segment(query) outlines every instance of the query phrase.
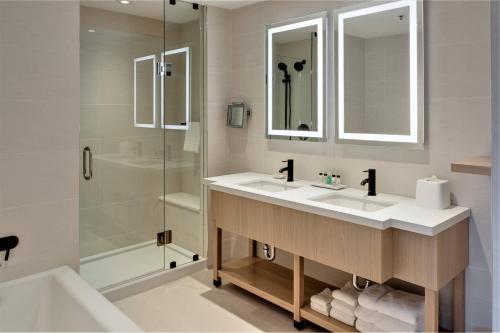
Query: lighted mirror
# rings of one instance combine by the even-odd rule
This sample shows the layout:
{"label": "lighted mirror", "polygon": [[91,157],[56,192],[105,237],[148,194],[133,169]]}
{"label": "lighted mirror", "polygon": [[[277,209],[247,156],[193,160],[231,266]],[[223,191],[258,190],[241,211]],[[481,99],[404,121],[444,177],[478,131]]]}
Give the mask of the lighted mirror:
{"label": "lighted mirror", "polygon": [[324,139],[326,130],[325,102],[326,58],[326,40],[327,17],[325,12],[267,26],[266,89],[267,130],[266,134],[268,138],[278,139],[297,140]]}
{"label": "lighted mirror", "polygon": [[161,127],[167,129],[188,130],[189,128],[191,109],[191,95],[190,86],[191,82],[190,71],[190,47],[185,47],[167,51],[162,53],[163,73],[161,80]]}
{"label": "lighted mirror", "polygon": [[337,14],[338,56],[338,67],[337,138],[339,142],[422,146],[423,139],[423,56],[422,33],[422,13],[421,2],[416,0],[402,0],[342,11]]}
{"label": "lighted mirror", "polygon": [[149,55],[143,57],[134,59],[134,127],[153,128],[157,127],[156,106],[156,55]]}

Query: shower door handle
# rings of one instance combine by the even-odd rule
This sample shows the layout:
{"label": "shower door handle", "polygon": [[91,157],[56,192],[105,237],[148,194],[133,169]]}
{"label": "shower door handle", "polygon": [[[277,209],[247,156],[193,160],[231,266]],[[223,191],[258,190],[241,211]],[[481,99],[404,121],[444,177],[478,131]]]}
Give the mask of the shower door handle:
{"label": "shower door handle", "polygon": [[83,149],[83,175],[84,179],[88,181],[92,178],[93,174],[93,160],[92,153],[89,147],[88,146]]}

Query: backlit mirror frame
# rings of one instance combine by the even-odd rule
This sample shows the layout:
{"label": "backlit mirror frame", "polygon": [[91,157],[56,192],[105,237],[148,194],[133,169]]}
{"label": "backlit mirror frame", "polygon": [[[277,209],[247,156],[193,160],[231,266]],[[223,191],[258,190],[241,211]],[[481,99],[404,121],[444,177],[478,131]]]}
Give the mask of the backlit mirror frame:
{"label": "backlit mirror frame", "polygon": [[[337,35],[338,47],[337,57],[338,61],[337,72],[337,123],[336,137],[338,143],[345,143],[396,146],[406,146],[414,148],[422,148],[424,141],[424,77],[422,4],[422,0],[400,0],[382,3],[378,1],[336,11],[337,21]],[[377,13],[403,7],[409,7],[409,24],[410,84],[410,135],[387,134],[355,133],[345,132],[344,95],[344,21],[347,19]]]}
{"label": "backlit mirror frame", "polygon": [[[141,128],[156,128],[157,126],[156,96],[156,55],[152,54],[154,55],[150,55],[134,59],[134,120],[134,127]],[[153,98],[152,109],[153,123],[138,123],[137,116],[137,64],[145,61],[151,61],[152,65],[151,74],[152,72],[152,100]]]}
{"label": "backlit mirror frame", "polygon": [[[325,99],[326,95],[327,77],[327,61],[328,21],[326,12],[318,13],[271,24],[266,26],[266,110],[267,114],[266,119],[266,138],[270,139],[274,136],[308,138],[326,139],[326,126],[327,120],[326,113],[326,103]],[[317,74],[317,131],[285,130],[273,129],[273,44],[273,35],[283,32],[308,27],[317,26]]]}
{"label": "backlit mirror frame", "polygon": [[191,50],[189,46],[162,52],[161,56],[162,61],[165,65],[165,56],[183,53],[185,54],[185,72],[186,76],[185,91],[185,125],[177,124],[169,124],[165,123],[164,86],[165,77],[162,74],[161,79],[161,113],[160,120],[162,129],[189,130],[190,123],[191,107],[191,79],[190,75],[191,57]]}

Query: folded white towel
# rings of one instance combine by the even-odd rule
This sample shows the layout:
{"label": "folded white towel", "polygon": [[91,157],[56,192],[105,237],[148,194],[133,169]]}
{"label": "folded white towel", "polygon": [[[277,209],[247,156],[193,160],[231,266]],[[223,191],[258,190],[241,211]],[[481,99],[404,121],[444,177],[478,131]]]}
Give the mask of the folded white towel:
{"label": "folded white towel", "polygon": [[423,331],[424,323],[423,316],[417,321],[416,325],[411,325],[405,322],[390,316],[388,316],[377,311],[373,316],[374,322],[375,327],[388,332],[419,332]]}
{"label": "folded white towel", "polygon": [[351,305],[337,299],[333,299],[331,303],[331,307],[336,310],[338,310],[345,313],[354,315],[354,313],[355,307]]}
{"label": "folded white towel", "polygon": [[366,308],[360,305],[355,309],[354,313],[356,317],[357,318],[363,320],[363,321],[368,323],[373,324],[374,320],[373,321],[373,316],[376,311],[373,311]]}
{"label": "folded white towel", "polygon": [[311,303],[322,304],[329,304],[332,300],[332,292],[329,288],[325,288],[323,291],[315,295],[311,296],[310,301],[311,299]]}
{"label": "folded white towel", "polygon": [[381,330],[371,323],[365,321],[357,317],[355,327],[358,331],[365,333],[363,332],[378,332]]}
{"label": "folded white towel", "polygon": [[353,287],[352,282],[348,281],[341,289],[337,289],[332,292],[332,296],[336,299],[338,299],[346,303],[355,307],[358,303],[358,298],[360,293]]}
{"label": "folded white towel", "polygon": [[185,132],[184,143],[184,151],[187,151],[195,153],[199,153],[200,143],[200,123],[198,122],[191,122],[188,131]]}
{"label": "folded white towel", "polygon": [[315,305],[317,307],[323,308],[327,309],[325,308],[330,308],[331,306],[331,304],[329,303],[325,303],[321,302],[311,301],[310,303]]}
{"label": "folded white towel", "polygon": [[329,315],[331,309],[331,306],[327,307],[326,309],[322,307],[318,307],[318,306],[312,303],[310,305],[312,310],[313,310],[326,316],[330,316]]}
{"label": "folded white towel", "polygon": [[330,316],[335,319],[344,323],[353,327],[356,320],[354,314],[351,314],[340,311],[332,308],[330,312]]}
{"label": "folded white towel", "polygon": [[376,305],[376,310],[381,313],[391,317],[397,318],[411,325],[416,325],[420,317],[422,317],[424,313],[424,297],[419,295],[414,294],[398,290],[390,292],[380,298]]}
{"label": "folded white towel", "polygon": [[389,292],[394,290],[389,286],[376,284],[369,287],[362,292],[359,296],[358,301],[361,306],[370,310],[375,311],[376,309],[376,304],[379,299]]}
{"label": "folded white towel", "polygon": [[329,312],[331,308],[331,304],[330,303],[326,304],[322,303],[310,302],[311,306],[315,308],[315,309],[319,309],[326,312]]}

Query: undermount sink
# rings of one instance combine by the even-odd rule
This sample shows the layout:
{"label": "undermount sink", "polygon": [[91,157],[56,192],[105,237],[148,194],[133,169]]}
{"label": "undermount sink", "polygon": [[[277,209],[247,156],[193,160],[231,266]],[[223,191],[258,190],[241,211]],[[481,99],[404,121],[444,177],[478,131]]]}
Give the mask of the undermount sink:
{"label": "undermount sink", "polygon": [[365,197],[359,197],[349,196],[341,194],[331,194],[329,195],[311,199],[313,201],[320,202],[332,205],[353,209],[361,211],[369,212],[373,212],[395,205],[392,203],[378,200],[374,199],[370,199]]}
{"label": "undermount sink", "polygon": [[259,180],[257,181],[253,181],[251,182],[236,184],[242,186],[256,189],[271,192],[280,192],[295,189],[301,187],[296,185],[292,185],[288,183],[282,183],[263,180]]}

